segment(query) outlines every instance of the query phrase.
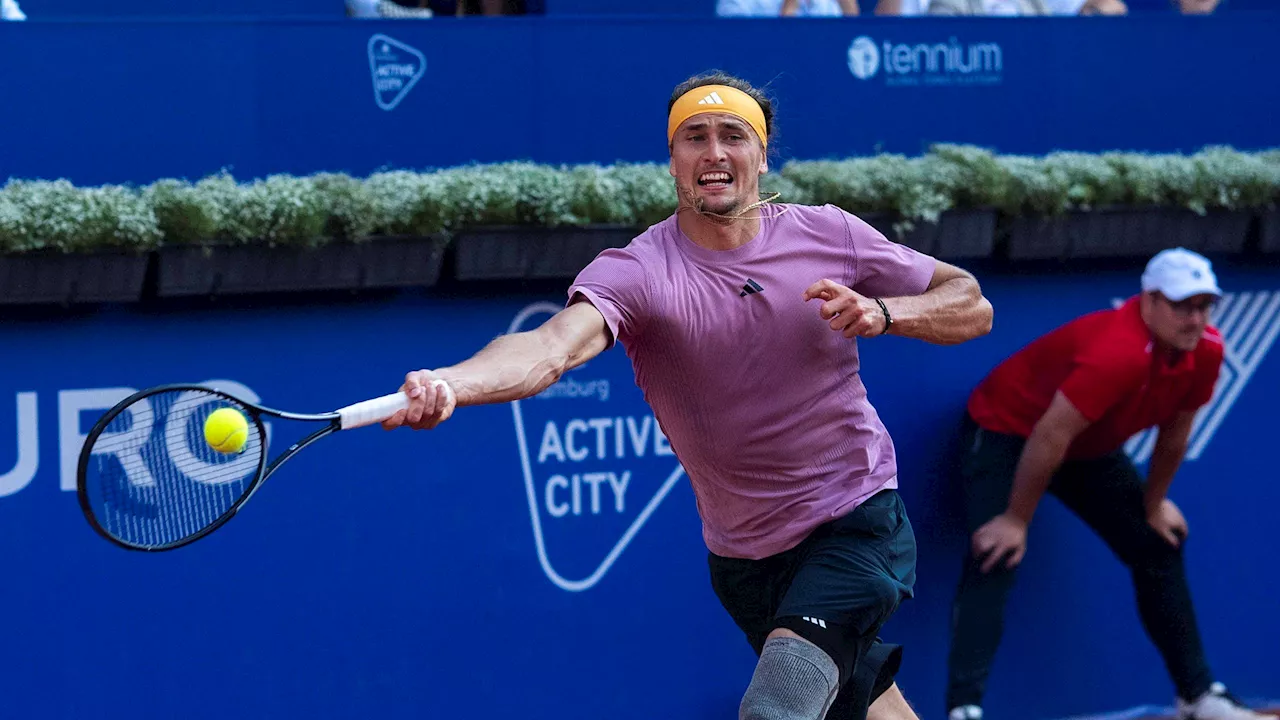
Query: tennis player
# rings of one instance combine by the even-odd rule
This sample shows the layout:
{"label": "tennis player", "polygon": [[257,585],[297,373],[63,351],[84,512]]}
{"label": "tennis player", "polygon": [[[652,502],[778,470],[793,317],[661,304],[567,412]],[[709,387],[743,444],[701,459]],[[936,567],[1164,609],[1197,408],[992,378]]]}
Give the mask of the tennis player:
{"label": "tennis player", "polygon": [[568,306],[535,330],[500,337],[466,361],[450,367],[410,372],[402,386],[412,404],[383,425],[431,428],[450,417],[456,406],[506,402],[534,396],[568,371],[620,341],[632,363],[636,379],[692,484],[703,526],[713,589],[760,659],[739,707],[741,719],[774,720],[868,717],[889,720],[917,718],[894,684],[901,648],[878,641],[879,628],[914,590],[916,545],[900,495],[894,446],[860,379],[857,339],[892,334],[940,344],[960,343],[990,331],[993,310],[970,273],[886,240],[866,223],[837,208],[768,203],[760,199],[758,180],[765,172],[775,109],[762,93],[738,78],[718,73],[692,78],[675,88],[668,107],[669,169],[680,198],[676,213],[636,237],[626,248],[605,251],[583,270],[568,290]]}

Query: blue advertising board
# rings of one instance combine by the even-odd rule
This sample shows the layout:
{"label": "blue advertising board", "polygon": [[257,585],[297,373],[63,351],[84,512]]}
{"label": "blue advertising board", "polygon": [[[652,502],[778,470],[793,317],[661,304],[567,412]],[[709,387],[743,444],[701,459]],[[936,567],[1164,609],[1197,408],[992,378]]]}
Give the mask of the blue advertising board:
{"label": "blue advertising board", "polygon": [[[318,305],[256,301],[120,307],[6,318],[0,335],[0,546],[6,548],[4,663],[0,683],[6,716],[52,718],[549,718],[733,718],[755,658],[708,588],[705,548],[689,485],[636,386],[625,354],[614,348],[569,374],[542,395],[513,404],[464,408],[434,432],[355,430],[325,439],[288,462],[225,528],[187,548],[160,554],[129,553],[98,539],[81,516],[73,490],[75,459],[85,434],[102,411],[133,390],[169,382],[206,382],[282,410],[318,412],[395,390],[406,371],[458,362],[500,333],[535,327],[563,302],[556,294],[483,299],[407,293]],[[1280,498],[1270,455],[1280,375],[1280,272],[1239,266],[1220,268],[1226,297],[1214,316],[1226,336],[1227,364],[1213,401],[1199,417],[1190,455],[1171,492],[1192,524],[1186,558],[1205,639],[1216,675],[1244,697],[1275,696],[1274,641],[1280,634],[1272,513]],[[898,448],[902,491],[921,546],[917,594],[892,618],[884,636],[907,646],[900,684],[923,714],[941,714],[950,605],[965,542],[952,460],[958,422],[968,390],[1000,359],[1056,325],[1134,293],[1136,269],[1039,275],[979,274],[997,318],[991,335],[953,348],[895,338],[860,341],[865,383]],[[1137,620],[1127,574],[1096,537],[1050,499],[1032,527],[1029,553],[1009,607],[1006,635],[991,682],[988,707],[994,717],[1054,718],[1172,700],[1172,689]],[[278,419],[270,424],[272,456],[304,431]],[[1142,437],[1130,449],[1141,460]]]}
{"label": "blue advertising board", "polygon": [[110,182],[148,183],[165,176],[197,179],[225,168],[242,180],[274,173],[347,172],[362,176],[382,168],[426,168],[521,159],[552,163],[666,161],[665,112],[671,88],[691,75],[718,67],[765,87],[778,101],[776,162],[888,152],[917,154],[936,142],[974,143],[1011,153],[1123,150],[1191,152],[1216,143],[1254,150],[1278,144],[1272,120],[1280,111],[1280,87],[1259,54],[1280,31],[1280,13],[1256,13],[1192,18],[1173,15],[1098,21],[1066,18],[939,19],[870,17],[802,21],[618,17],[477,18],[466,22],[326,21],[125,21],[104,23],[40,21],[0,24],[0,96],[1,178],[67,178],[80,185]]}

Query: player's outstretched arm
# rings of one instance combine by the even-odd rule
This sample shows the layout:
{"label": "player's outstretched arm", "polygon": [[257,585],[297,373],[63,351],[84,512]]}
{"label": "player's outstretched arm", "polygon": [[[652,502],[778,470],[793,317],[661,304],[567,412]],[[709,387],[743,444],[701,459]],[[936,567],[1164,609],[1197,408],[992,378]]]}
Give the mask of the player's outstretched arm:
{"label": "player's outstretched arm", "polygon": [[499,336],[470,358],[456,365],[435,370],[418,370],[408,374],[401,389],[410,396],[410,407],[384,422],[382,427],[389,429],[405,425],[418,429],[429,429],[448,419],[457,406],[508,402],[533,396],[556,382],[563,373],[588,361],[608,347],[610,336],[605,320],[599,311],[588,302],[578,302],[561,311],[538,328],[530,331]]}

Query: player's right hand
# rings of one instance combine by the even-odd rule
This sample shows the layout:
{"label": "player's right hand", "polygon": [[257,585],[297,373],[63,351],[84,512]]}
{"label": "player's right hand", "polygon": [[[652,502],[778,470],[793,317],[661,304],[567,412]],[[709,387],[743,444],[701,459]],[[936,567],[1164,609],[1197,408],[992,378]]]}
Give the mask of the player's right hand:
{"label": "player's right hand", "polygon": [[1004,513],[995,517],[979,528],[974,534],[972,540],[972,550],[974,557],[982,561],[981,571],[986,574],[996,567],[997,563],[1004,561],[1004,567],[1012,569],[1018,565],[1026,552],[1027,525],[1022,519],[1008,513]]}
{"label": "player's right hand", "polygon": [[887,321],[878,304],[872,299],[861,295],[850,288],[829,279],[822,279],[807,288],[802,297],[805,302],[815,299],[824,301],[819,308],[820,317],[828,322],[830,329],[840,332],[847,338],[861,337],[868,338],[883,334],[887,328]]}
{"label": "player's right hand", "polygon": [[409,406],[383,422],[382,427],[387,431],[404,425],[416,430],[432,429],[449,418],[456,407],[456,395],[446,381],[433,371],[427,370],[409,372],[399,390],[409,396]]}

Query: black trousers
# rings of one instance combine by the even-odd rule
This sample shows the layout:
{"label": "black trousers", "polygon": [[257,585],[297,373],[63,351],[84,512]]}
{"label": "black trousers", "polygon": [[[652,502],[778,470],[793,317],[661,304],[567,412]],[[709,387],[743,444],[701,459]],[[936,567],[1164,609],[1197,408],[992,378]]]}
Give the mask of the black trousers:
{"label": "black trousers", "polygon": [[[1122,450],[1098,459],[1066,461],[1053,478],[1048,491],[1091,527],[1131,571],[1139,614],[1145,630],[1162,657],[1180,697],[1191,702],[1209,689],[1212,680],[1197,627],[1181,550],[1170,545],[1146,524],[1143,480]],[[953,608],[947,703],[948,709],[966,705],[981,705],[988,675],[1002,634],[1004,606],[1016,572],[999,565],[986,575],[969,549]],[[969,535],[1006,509],[1025,439],[983,430],[966,415],[963,432],[964,456],[961,465]]]}

